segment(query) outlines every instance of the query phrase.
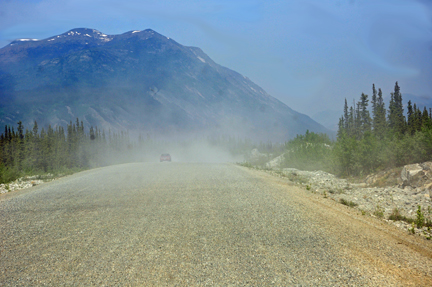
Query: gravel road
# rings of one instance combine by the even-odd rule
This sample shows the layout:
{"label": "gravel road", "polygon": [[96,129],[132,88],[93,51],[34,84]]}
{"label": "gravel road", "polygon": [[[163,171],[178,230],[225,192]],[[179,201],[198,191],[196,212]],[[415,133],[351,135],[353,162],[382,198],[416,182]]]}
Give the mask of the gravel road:
{"label": "gravel road", "polygon": [[261,172],[230,164],[174,163],[140,163],[112,166],[83,172],[21,191],[9,193],[0,197],[0,286],[282,286],[432,286],[432,242],[410,236],[392,226],[360,214],[354,210],[292,185],[289,181]]}

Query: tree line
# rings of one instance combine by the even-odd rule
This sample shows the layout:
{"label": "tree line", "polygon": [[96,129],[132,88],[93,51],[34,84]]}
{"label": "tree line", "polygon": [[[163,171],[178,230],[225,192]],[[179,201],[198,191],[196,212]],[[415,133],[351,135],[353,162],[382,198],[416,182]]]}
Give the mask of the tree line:
{"label": "tree line", "polygon": [[75,124],[71,121],[66,127],[58,126],[53,128],[50,124],[46,130],[43,126],[40,130],[38,124],[35,120],[32,130],[25,129],[21,121],[17,123],[17,130],[13,127],[6,125],[3,132],[0,136],[0,183],[9,182],[23,175],[43,173],[58,173],[88,168],[108,164],[106,154],[110,152],[118,153],[132,148],[127,131],[118,133],[109,131],[107,134],[96,127],[91,127],[86,133],[83,122],[77,118]]}
{"label": "tree line", "polygon": [[426,107],[422,110],[410,101],[406,105],[407,110],[405,114],[400,87],[396,81],[387,109],[384,102],[381,89],[376,90],[375,85],[372,86],[371,108],[369,113],[369,96],[363,93],[356,104],[349,107],[345,99],[344,112],[339,121],[338,135],[334,150],[340,172],[347,175],[353,175],[366,174],[377,170],[430,160],[432,155],[432,111]]}
{"label": "tree line", "polygon": [[202,156],[209,158],[217,150],[233,156],[243,155],[247,151],[259,146],[263,146],[267,148],[272,148],[271,142],[257,145],[250,140],[226,135],[198,136],[184,140],[177,139],[157,140],[149,136],[144,137],[140,134],[136,139],[126,131],[113,132],[110,130],[106,132],[93,126],[86,128],[83,122],[77,118],[75,122],[71,122],[64,127],[58,126],[53,128],[50,124],[47,128],[40,128],[35,120],[32,129],[25,128],[21,121],[17,123],[17,127],[5,126],[4,131],[0,135],[0,183],[6,183],[26,175],[39,175],[47,173],[58,174],[65,174],[90,168],[130,162],[157,161],[161,153],[172,152],[175,159],[196,160],[201,155],[197,152],[198,148]]}
{"label": "tree line", "polygon": [[270,141],[255,144],[251,140],[219,135],[187,141],[157,141],[148,136],[144,139],[140,134],[137,141],[131,140],[128,131],[113,132],[91,127],[87,130],[78,118],[64,127],[60,126],[39,129],[36,120],[32,129],[25,129],[22,122],[18,122],[16,130],[10,126],[5,126],[4,132],[0,136],[0,183],[9,182],[24,175],[46,173],[57,173],[127,162],[154,160],[158,154],[176,150],[180,153],[189,153],[192,146],[197,145],[213,147],[224,150],[234,156],[244,155],[256,148],[263,153],[276,155],[284,153],[284,166],[308,170],[319,169],[341,175],[363,175],[383,169],[431,160],[432,156],[432,110],[425,107],[421,110],[415,103],[407,102],[405,114],[400,87],[396,81],[388,106],[384,102],[382,90],[372,85],[372,96],[370,100],[368,94],[362,93],[359,100],[350,106],[345,98],[343,113],[339,121],[336,141],[331,141],[326,134],[317,134],[309,131],[283,144],[274,144]]}
{"label": "tree line", "polygon": [[364,175],[381,170],[420,162],[432,160],[432,110],[425,107],[421,109],[409,100],[406,106],[406,112],[403,104],[401,91],[399,86],[396,82],[387,107],[384,101],[382,90],[372,85],[372,94],[371,98],[363,92],[358,101],[349,106],[345,98],[343,114],[338,121],[337,141],[333,142],[324,134],[307,133],[303,135],[299,135],[294,139],[286,143],[285,160],[285,166],[312,170],[321,169],[344,176],[351,176]]}

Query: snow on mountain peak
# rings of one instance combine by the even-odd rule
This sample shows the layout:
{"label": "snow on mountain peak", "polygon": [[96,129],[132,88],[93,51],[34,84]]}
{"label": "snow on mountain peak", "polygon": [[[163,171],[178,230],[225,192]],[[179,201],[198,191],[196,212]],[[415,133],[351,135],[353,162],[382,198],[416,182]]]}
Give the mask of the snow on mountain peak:
{"label": "snow on mountain peak", "polygon": [[30,41],[39,41],[39,39],[30,39],[24,38],[26,39],[17,39],[14,41],[19,41],[23,42]]}
{"label": "snow on mountain peak", "polygon": [[11,42],[9,45],[12,46],[19,43],[29,42],[33,42],[40,41],[39,39],[21,38],[23,39],[17,39]]}
{"label": "snow on mountain peak", "polygon": [[63,37],[74,37],[78,36],[92,38],[103,41],[103,42],[107,42],[112,40],[112,37],[105,34],[99,31],[94,29],[84,28],[75,28],[61,35]]}

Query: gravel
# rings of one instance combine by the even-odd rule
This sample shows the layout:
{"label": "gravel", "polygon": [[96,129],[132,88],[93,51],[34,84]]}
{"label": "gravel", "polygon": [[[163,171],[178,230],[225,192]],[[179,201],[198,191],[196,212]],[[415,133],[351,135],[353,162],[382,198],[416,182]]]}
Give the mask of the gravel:
{"label": "gravel", "polygon": [[229,164],[179,163],[135,163],[90,170],[0,197],[0,281],[2,286],[69,286],[74,285],[123,286],[203,286],[207,285],[278,286],[428,286],[432,279],[432,255],[430,242],[420,245],[413,238],[400,233],[397,237],[371,218],[356,215],[350,209],[297,187],[287,180],[277,178],[265,173]]}
{"label": "gravel", "polygon": [[279,171],[272,170],[268,171],[271,174],[288,178],[299,185],[310,190],[310,192],[317,193],[334,200],[338,202],[342,200],[347,203],[351,203],[354,208],[361,211],[365,214],[375,217],[379,217],[389,223],[394,225],[407,232],[413,230],[418,235],[430,239],[432,235],[431,230],[426,227],[420,228],[413,228],[412,224],[402,221],[398,221],[386,220],[397,208],[400,213],[408,218],[415,219],[417,215],[418,206],[420,206],[425,218],[432,221],[432,203],[429,190],[422,188],[413,188],[409,186],[402,188],[397,186],[377,187],[369,187],[364,183],[352,183],[345,179],[341,179],[329,173],[321,171],[303,171],[291,168],[285,168]]}

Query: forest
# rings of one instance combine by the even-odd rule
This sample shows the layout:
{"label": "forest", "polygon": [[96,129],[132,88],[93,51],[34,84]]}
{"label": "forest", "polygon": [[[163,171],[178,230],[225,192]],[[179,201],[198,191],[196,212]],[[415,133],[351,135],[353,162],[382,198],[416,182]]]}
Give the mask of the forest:
{"label": "forest", "polygon": [[388,106],[384,103],[382,90],[372,85],[372,94],[371,98],[366,94],[362,93],[358,101],[349,107],[346,98],[342,115],[339,121],[336,141],[331,141],[326,134],[316,134],[308,132],[304,135],[299,135],[293,140],[286,143],[285,166],[303,169],[321,169],[342,176],[360,176],[387,169],[413,163],[428,161],[432,159],[432,110],[425,107],[421,110],[415,103],[408,101],[405,113],[400,88],[396,81]]}
{"label": "forest", "polygon": [[5,126],[4,131],[0,136],[0,183],[7,183],[24,176],[45,174],[49,173],[55,175],[69,174],[78,171],[103,166],[133,162],[158,161],[161,153],[172,152],[175,160],[192,161],[231,161],[237,157],[239,161],[244,150],[251,150],[254,146],[250,140],[236,138],[229,136],[218,136],[196,137],[186,140],[156,140],[147,135],[146,137],[139,135],[135,138],[131,136],[127,130],[118,132],[106,131],[94,127],[86,128],[83,122],[77,118],[75,122],[71,122],[65,127],[59,126],[40,129],[36,120],[31,130],[24,127],[22,122],[18,122],[17,128]]}
{"label": "forest", "polygon": [[303,135],[298,135],[293,139],[282,144],[269,142],[254,143],[250,140],[226,136],[217,136],[195,139],[191,141],[158,141],[149,137],[139,136],[137,140],[132,140],[128,131],[113,132],[101,130],[96,127],[85,128],[82,121],[71,122],[64,128],[60,126],[39,129],[36,120],[31,130],[26,128],[19,121],[16,128],[5,125],[4,131],[0,136],[0,183],[7,183],[25,175],[44,174],[42,173],[64,174],[91,168],[129,162],[155,161],[161,153],[176,149],[178,154],[183,154],[185,160],[196,160],[195,156],[199,155],[201,150],[202,160],[211,161],[215,159],[221,160],[242,161],[254,147],[269,158],[284,154],[283,166],[307,170],[323,170],[341,176],[363,176],[377,171],[412,163],[428,161],[432,159],[432,110],[425,107],[421,110],[415,103],[407,102],[405,113],[399,85],[396,81],[388,106],[384,103],[382,90],[372,85],[372,96],[362,93],[359,100],[349,107],[345,98],[343,114],[340,118],[336,141],[332,141],[326,134],[318,134],[308,131]]}
{"label": "forest", "polygon": [[131,148],[128,134],[123,132],[119,133],[112,133],[110,132],[106,135],[104,131],[91,127],[87,133],[84,130],[83,122],[77,119],[75,123],[70,122],[65,129],[61,126],[54,128],[50,126],[46,129],[42,127],[40,131],[36,120],[31,130],[25,128],[20,121],[15,131],[14,127],[5,126],[4,132],[0,135],[0,183],[6,183],[25,175],[41,174],[49,172],[55,174],[68,173],[93,167],[108,164],[105,157],[102,155],[108,152],[124,152]]}

